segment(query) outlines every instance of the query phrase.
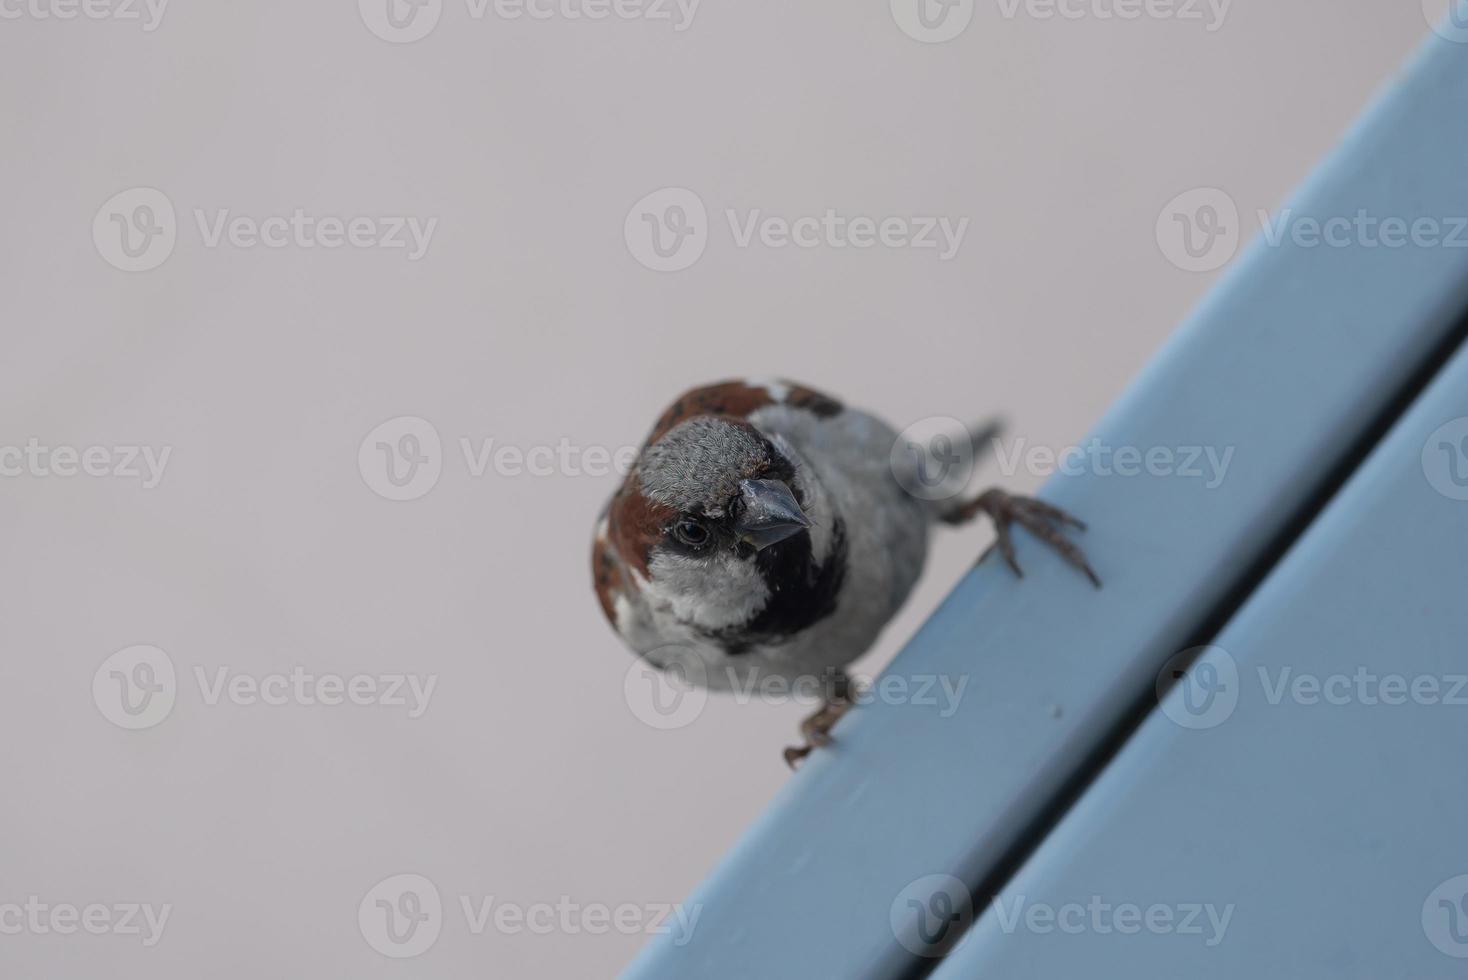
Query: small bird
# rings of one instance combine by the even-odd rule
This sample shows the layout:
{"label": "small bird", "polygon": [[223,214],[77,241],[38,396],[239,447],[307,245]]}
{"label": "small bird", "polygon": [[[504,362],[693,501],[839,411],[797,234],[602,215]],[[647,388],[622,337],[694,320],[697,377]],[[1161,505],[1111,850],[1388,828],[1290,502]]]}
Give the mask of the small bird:
{"label": "small bird", "polygon": [[[983,512],[995,522],[998,551],[1019,576],[1010,527],[1022,526],[1051,546],[1099,587],[1101,582],[1064,529],[1085,530],[1081,521],[1044,502],[991,489],[967,501],[925,499],[906,490],[921,476],[922,453],[892,452],[899,434],[885,422],[803,385],[778,381],[728,381],[688,391],[663,413],[597,524],[592,555],[594,585],[603,612],[629,648],[652,664],[711,690],[747,690],[770,675],[791,683],[817,678],[825,695],[823,706],[800,726],[806,744],[785,750],[790,766],[830,740],[830,730],[853,702],[853,686],[842,668],[866,651],[911,592],[926,560],[929,530],[936,522],[959,526]],[[999,431],[990,425],[973,441],[983,446]]]}

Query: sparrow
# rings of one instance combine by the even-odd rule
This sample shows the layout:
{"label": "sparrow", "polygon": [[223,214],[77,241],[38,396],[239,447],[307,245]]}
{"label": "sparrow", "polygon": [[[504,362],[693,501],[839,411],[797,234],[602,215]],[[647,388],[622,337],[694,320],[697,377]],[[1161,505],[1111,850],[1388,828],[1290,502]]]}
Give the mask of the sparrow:
{"label": "sparrow", "polygon": [[[654,666],[712,691],[749,690],[771,674],[789,682],[818,680],[825,695],[823,706],[800,725],[805,744],[785,750],[791,767],[816,747],[831,744],[830,730],[852,704],[854,689],[843,668],[869,649],[911,592],[925,564],[929,533],[936,524],[961,525],[984,513],[995,523],[998,550],[1015,575],[1022,576],[1010,534],[1015,524],[1033,533],[1100,587],[1100,580],[1065,530],[1085,530],[1085,524],[1053,505],[991,488],[968,500],[928,500],[907,491],[922,464],[920,453],[892,452],[899,434],[883,420],[799,383],[751,380],[722,382],[688,391],[663,412],[597,523],[592,552],[593,583],[602,611],[628,648]],[[994,424],[980,429],[974,443],[985,447],[999,430]]]}

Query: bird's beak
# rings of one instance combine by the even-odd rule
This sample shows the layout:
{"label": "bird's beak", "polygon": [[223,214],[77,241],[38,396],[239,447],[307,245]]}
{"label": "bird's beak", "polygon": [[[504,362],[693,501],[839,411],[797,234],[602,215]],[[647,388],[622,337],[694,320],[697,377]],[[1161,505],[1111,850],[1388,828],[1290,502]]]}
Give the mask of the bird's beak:
{"label": "bird's beak", "polygon": [[805,515],[786,484],[776,480],[744,480],[740,482],[741,504],[739,516],[734,525],[739,538],[760,550],[786,539],[811,526],[811,522]]}

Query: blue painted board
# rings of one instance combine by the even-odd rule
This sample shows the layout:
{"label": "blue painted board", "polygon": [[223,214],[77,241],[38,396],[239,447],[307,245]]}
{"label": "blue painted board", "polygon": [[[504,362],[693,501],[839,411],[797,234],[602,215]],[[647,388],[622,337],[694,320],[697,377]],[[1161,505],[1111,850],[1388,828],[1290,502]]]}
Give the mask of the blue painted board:
{"label": "blue painted board", "polygon": [[[1468,976],[1468,644],[1468,353],[1466,348],[1441,375],[1189,671],[995,901],[981,906],[978,925],[937,972],[937,978],[1167,977],[1314,980],[1428,980]],[[1174,907],[1133,932],[1116,931],[1115,912],[1089,913],[1101,904]],[[1195,918],[1200,932],[1181,930],[1183,903],[1217,910]],[[1061,928],[1042,910],[1085,906]]]}

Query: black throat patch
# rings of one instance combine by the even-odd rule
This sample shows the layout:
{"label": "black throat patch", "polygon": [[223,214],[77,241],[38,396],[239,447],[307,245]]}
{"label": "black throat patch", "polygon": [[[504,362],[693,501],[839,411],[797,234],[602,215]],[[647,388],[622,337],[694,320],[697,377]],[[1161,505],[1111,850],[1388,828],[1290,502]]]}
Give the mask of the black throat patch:
{"label": "black throat patch", "polygon": [[839,518],[833,523],[830,550],[825,561],[819,564],[814,561],[809,532],[803,532],[763,550],[755,556],[756,566],[770,593],[770,599],[762,610],[746,624],[721,631],[713,638],[731,655],[743,653],[754,645],[778,645],[834,613],[847,562],[847,543],[843,523]]}

